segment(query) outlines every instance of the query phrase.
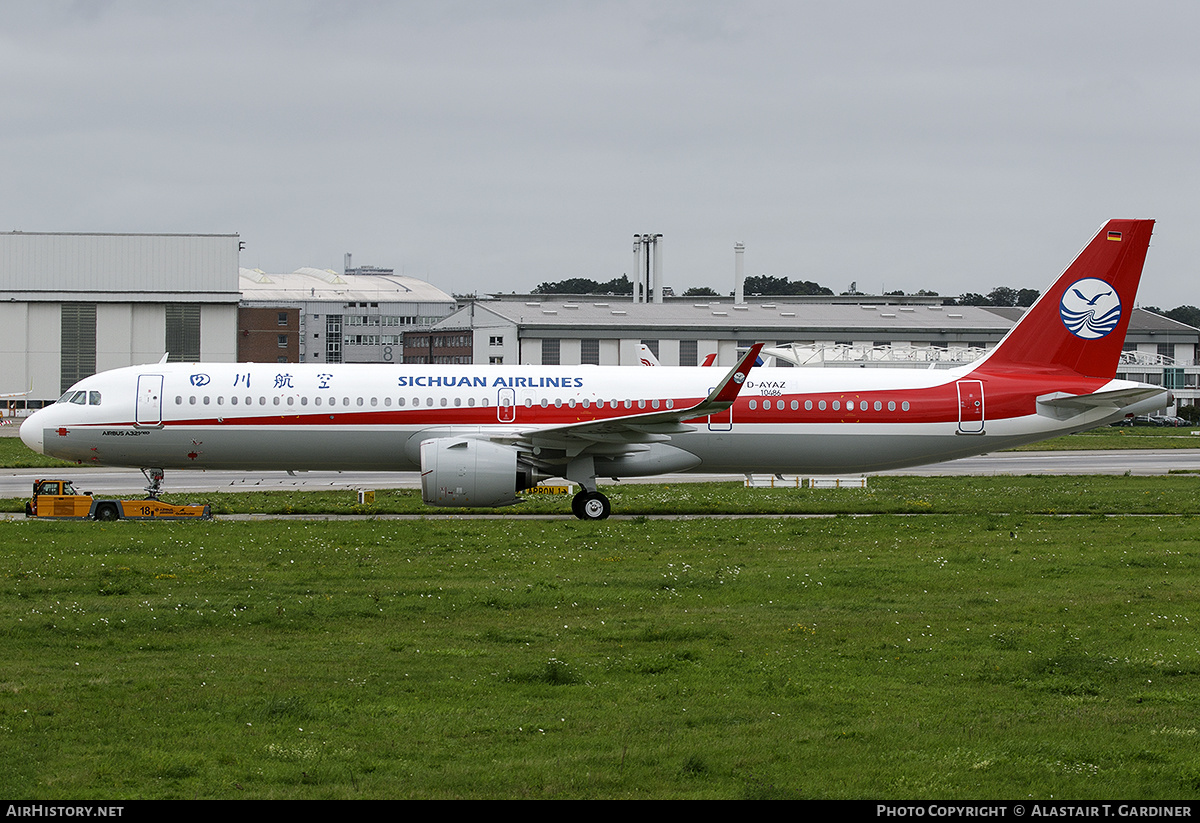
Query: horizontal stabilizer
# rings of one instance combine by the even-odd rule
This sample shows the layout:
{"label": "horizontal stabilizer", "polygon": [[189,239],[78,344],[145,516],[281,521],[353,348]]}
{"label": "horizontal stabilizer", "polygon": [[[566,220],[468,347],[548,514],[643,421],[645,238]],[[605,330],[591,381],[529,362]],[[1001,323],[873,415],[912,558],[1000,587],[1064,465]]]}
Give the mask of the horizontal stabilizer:
{"label": "horizontal stabilizer", "polygon": [[[1137,413],[1163,407],[1170,404],[1170,392],[1159,387],[1143,385],[1100,391],[1083,395],[1076,395],[1060,392],[1039,396],[1036,400],[1039,414],[1058,419],[1067,419],[1097,409],[1102,409],[1110,412],[1123,410],[1127,413]],[[1130,407],[1137,406],[1136,412]]]}

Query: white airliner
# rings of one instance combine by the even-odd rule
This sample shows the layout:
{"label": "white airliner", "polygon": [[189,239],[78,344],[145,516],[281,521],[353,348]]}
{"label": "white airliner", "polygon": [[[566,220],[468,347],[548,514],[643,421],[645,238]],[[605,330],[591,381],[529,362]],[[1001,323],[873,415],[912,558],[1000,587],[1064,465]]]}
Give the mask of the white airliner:
{"label": "white airliner", "polygon": [[1153,226],[1151,220],[1112,220],[995,348],[977,362],[949,371],[755,368],[762,344],[751,348],[732,370],[678,367],[361,365],[168,363],[122,368],[88,377],[22,424],[21,437],[35,451],[85,464],[139,467],[149,473],[153,495],[164,469],[421,471],[424,502],[437,506],[486,507],[520,503],[519,491],[555,476],[581,484],[571,508],[580,519],[603,519],[611,509],[596,480],[678,472],[843,474],[878,471],[957,458],[1079,431],[1166,406],[1171,398],[1161,387],[1114,379]]}

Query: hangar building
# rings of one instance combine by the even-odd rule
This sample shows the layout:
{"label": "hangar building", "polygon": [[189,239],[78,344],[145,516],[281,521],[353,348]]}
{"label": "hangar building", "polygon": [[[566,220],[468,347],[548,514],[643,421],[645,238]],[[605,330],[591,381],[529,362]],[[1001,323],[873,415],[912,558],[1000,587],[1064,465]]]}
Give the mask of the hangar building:
{"label": "hangar building", "polygon": [[30,404],[53,400],[78,379],[101,370],[160,360],[165,354],[170,361],[200,360],[234,361],[239,298],[238,275],[238,234],[102,234],[9,232],[0,234],[0,393],[29,392]]}

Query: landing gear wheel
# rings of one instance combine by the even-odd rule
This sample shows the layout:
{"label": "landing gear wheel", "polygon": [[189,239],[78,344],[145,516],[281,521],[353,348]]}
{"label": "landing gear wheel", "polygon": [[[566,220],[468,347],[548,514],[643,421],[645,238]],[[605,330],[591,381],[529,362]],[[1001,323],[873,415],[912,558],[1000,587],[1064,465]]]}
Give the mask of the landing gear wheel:
{"label": "landing gear wheel", "polygon": [[577,494],[572,501],[572,510],[576,517],[582,520],[603,520],[609,516],[611,509],[608,498],[603,493],[583,491]]}

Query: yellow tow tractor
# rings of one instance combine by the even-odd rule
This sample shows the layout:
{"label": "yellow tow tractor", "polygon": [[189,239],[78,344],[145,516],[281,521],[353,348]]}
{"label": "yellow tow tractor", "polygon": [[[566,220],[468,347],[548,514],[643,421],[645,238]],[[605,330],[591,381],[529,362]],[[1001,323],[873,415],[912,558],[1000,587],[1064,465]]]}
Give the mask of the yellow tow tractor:
{"label": "yellow tow tractor", "polygon": [[70,480],[36,480],[33,485],[33,498],[26,504],[26,517],[65,519],[92,519],[100,521],[130,520],[211,519],[210,507],[206,505],[174,505],[162,502],[154,498],[134,499],[96,498],[89,493],[76,491]]}

